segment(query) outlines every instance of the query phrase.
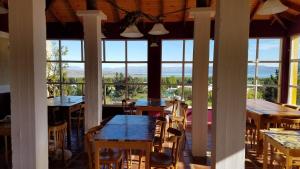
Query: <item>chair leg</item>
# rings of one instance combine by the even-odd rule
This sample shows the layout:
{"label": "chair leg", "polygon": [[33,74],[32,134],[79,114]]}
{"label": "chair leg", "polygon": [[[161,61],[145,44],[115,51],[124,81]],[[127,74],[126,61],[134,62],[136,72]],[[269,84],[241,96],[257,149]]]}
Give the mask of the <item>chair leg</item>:
{"label": "chair leg", "polygon": [[142,150],[139,155],[139,164],[138,169],[140,169],[142,161],[143,154],[144,154]]}

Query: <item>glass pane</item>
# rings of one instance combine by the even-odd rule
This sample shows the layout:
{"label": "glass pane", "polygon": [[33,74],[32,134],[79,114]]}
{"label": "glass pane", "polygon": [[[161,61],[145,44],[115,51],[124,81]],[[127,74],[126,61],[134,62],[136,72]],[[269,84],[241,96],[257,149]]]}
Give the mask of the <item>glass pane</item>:
{"label": "glass pane", "polygon": [[279,68],[279,64],[277,63],[259,63],[258,66],[258,84],[267,85],[277,85],[278,83],[278,78],[279,72],[278,74]]}
{"label": "glass pane", "polygon": [[162,61],[182,61],[183,59],[183,40],[164,40],[166,41],[162,41]]}
{"label": "glass pane", "polygon": [[185,64],[184,75],[184,84],[191,85],[192,85],[192,64],[188,63]]}
{"label": "glass pane", "polygon": [[258,99],[262,99],[273,102],[277,102],[278,88],[276,87],[258,87],[257,96]]}
{"label": "glass pane", "polygon": [[84,83],[84,63],[62,63],[62,74],[63,82],[68,83]]}
{"label": "glass pane", "polygon": [[290,85],[294,85],[295,86],[300,85],[300,79],[299,74],[300,68],[299,70],[300,66],[299,63],[295,61],[296,62],[291,62],[290,65]]}
{"label": "glass pane", "polygon": [[103,87],[104,88],[103,93],[104,91],[105,104],[110,104],[121,103],[124,98],[125,98],[125,93],[126,87],[124,83],[118,83],[114,84],[104,84]]}
{"label": "glass pane", "polygon": [[81,84],[65,84],[62,86],[63,90],[63,96],[82,96],[83,94],[83,85]]}
{"label": "glass pane", "polygon": [[256,59],[256,53],[257,43],[257,39],[249,39],[248,44],[249,42],[248,47],[248,61],[255,61]]}
{"label": "glass pane", "polygon": [[211,108],[212,106],[212,99],[213,101],[212,96],[212,85],[210,89],[209,87],[208,94],[208,107]]}
{"label": "glass pane", "polygon": [[191,85],[187,85],[185,86],[184,87],[184,92],[183,90],[184,94],[184,98],[183,98],[186,104],[189,104],[187,105],[192,106],[192,86]]}
{"label": "glass pane", "polygon": [[181,98],[182,94],[182,86],[173,85],[175,86],[169,85],[161,85],[161,97],[164,99],[168,100],[175,99],[175,98],[179,100],[183,99]]}
{"label": "glass pane", "polygon": [[255,63],[248,63],[248,67],[247,78],[247,84],[251,84],[254,85],[255,83],[255,74],[256,68],[255,67]]}
{"label": "glass pane", "polygon": [[59,82],[60,80],[60,68],[59,63],[53,62],[47,62],[46,65],[46,75],[47,83]]}
{"label": "glass pane", "polygon": [[106,61],[125,61],[125,41],[105,41],[105,55]]}
{"label": "glass pane", "polygon": [[47,84],[47,97],[53,97],[60,96],[60,85],[56,84]]}
{"label": "glass pane", "polygon": [[214,59],[213,60],[214,56],[214,40],[210,40],[209,53],[209,61],[213,61]]}
{"label": "glass pane", "polygon": [[101,40],[101,61],[104,61],[104,42],[105,41]]}
{"label": "glass pane", "polygon": [[46,53],[47,57],[46,55],[47,60],[52,61],[58,61],[59,59],[59,41],[57,40],[47,40],[46,43]]}
{"label": "glass pane", "polygon": [[127,41],[127,52],[128,61],[147,61],[148,59],[148,46],[147,41],[140,41],[134,40],[136,41]]}
{"label": "glass pane", "polygon": [[247,89],[247,99],[255,99],[255,88],[251,86],[248,86]]}
{"label": "glass pane", "polygon": [[209,71],[208,77],[209,75],[208,80],[208,84],[212,84],[213,70],[213,63],[209,63],[209,70],[208,73]]}
{"label": "glass pane", "polygon": [[147,64],[139,63],[129,63],[128,66],[128,83],[147,83]]}
{"label": "glass pane", "polygon": [[262,61],[262,60],[267,61],[279,61],[280,59],[280,51],[281,51],[280,47],[281,47],[280,43],[280,39],[260,39],[259,42],[259,60]]}
{"label": "glass pane", "polygon": [[109,83],[125,83],[125,64],[123,63],[102,63],[102,75],[103,73],[104,82]]}
{"label": "glass pane", "polygon": [[81,53],[82,55],[81,46],[81,41],[79,40],[62,40],[61,43],[61,54],[62,60],[67,61],[80,61],[82,60]]}
{"label": "glass pane", "polygon": [[128,94],[130,99],[146,99],[147,97],[148,92],[147,85],[129,85],[128,88]]}
{"label": "glass pane", "polygon": [[166,64],[162,64],[162,84],[164,84],[176,86],[177,84],[181,84],[182,80],[182,64],[172,64],[164,63]]}
{"label": "glass pane", "polygon": [[193,59],[193,40],[185,40],[185,61],[192,61]]}

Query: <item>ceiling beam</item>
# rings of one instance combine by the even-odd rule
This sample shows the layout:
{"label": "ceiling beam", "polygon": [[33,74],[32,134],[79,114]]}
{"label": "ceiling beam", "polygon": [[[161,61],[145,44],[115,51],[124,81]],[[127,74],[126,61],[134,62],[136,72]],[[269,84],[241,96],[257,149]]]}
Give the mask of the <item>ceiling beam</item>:
{"label": "ceiling beam", "polygon": [[163,17],[164,13],[164,0],[160,0],[160,5],[159,16]]}
{"label": "ceiling beam", "polygon": [[295,3],[295,2],[290,1],[286,0],[281,0],[282,3],[291,9],[295,10],[296,11],[300,12],[300,5]]}
{"label": "ceiling beam", "polygon": [[63,25],[65,25],[65,24],[62,18],[59,17],[59,16],[53,8],[53,4],[54,4],[56,0],[52,0],[50,4],[49,5],[49,6],[47,10],[57,21],[58,22]]}
{"label": "ceiling beam", "polygon": [[297,17],[298,16],[289,13],[289,12],[286,11],[277,15],[281,16],[280,17],[284,18],[289,21],[293,23],[297,23],[298,22]]}
{"label": "ceiling beam", "polygon": [[[115,19],[118,23],[119,22],[121,17],[118,9],[115,7],[111,5],[110,5],[113,11],[114,21]],[[111,2],[117,5],[118,5],[116,1],[117,0],[111,0]]]}
{"label": "ceiling beam", "polygon": [[78,16],[76,13],[76,11],[73,6],[71,2],[69,1],[71,0],[65,0],[65,1],[67,5],[71,10],[72,17],[74,18],[78,21],[82,22],[82,21]]}
{"label": "ceiling beam", "polygon": [[97,1],[95,0],[86,0],[86,4],[87,10],[97,10]]}
{"label": "ceiling beam", "polygon": [[[182,19],[183,23],[187,22],[186,21],[186,11],[188,10],[184,10],[183,12]],[[188,0],[182,0],[184,1],[183,6],[182,10],[183,9],[187,9],[188,5]]]}
{"label": "ceiling beam", "polygon": [[250,23],[252,21],[255,15],[258,10],[261,3],[259,0],[257,0],[257,1],[252,11],[251,10],[250,19]]}
{"label": "ceiling beam", "polygon": [[280,25],[286,30],[287,30],[287,26],[285,24],[282,20],[283,19],[279,19],[281,18],[276,14],[273,14],[273,16],[275,19],[276,20],[277,20]]}

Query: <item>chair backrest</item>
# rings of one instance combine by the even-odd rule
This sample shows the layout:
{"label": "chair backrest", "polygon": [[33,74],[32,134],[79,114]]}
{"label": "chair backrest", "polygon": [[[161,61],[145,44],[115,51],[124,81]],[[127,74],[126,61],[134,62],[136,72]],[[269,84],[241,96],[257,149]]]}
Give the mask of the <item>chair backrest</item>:
{"label": "chair backrest", "polygon": [[186,103],[180,103],[180,114],[183,118],[183,123],[182,121],[183,125],[183,129],[186,129],[187,121],[188,106]]}
{"label": "chair backrest", "polygon": [[49,125],[53,125],[60,124],[64,122],[64,115],[62,114],[60,114],[60,108],[58,107],[48,107],[48,123]]}
{"label": "chair backrest", "polygon": [[160,139],[160,140],[164,140],[165,135],[165,131],[167,122],[167,119],[164,117],[161,116],[156,118],[157,122],[156,124],[160,126],[160,137],[159,135]]}
{"label": "chair backrest", "polygon": [[65,139],[67,128],[67,123],[65,122],[62,124],[53,126],[49,126],[48,131],[49,139],[50,141],[52,137],[53,138],[55,150],[59,148],[62,148],[60,149],[64,150]]}
{"label": "chair backrest", "polygon": [[180,153],[182,149],[183,132],[177,129],[173,128],[168,128],[167,132],[173,135],[168,138],[168,142],[171,142],[172,144],[172,149],[171,153],[172,157],[173,165],[176,166],[179,160],[180,154]]}
{"label": "chair backrest", "polygon": [[173,100],[169,102],[172,104],[172,112],[171,112],[173,116],[176,116],[176,112],[177,112],[179,105],[179,101],[176,99]]}
{"label": "chair backrest", "polygon": [[283,118],[282,118],[281,117],[280,122],[281,126],[286,129],[300,129],[300,119]]}
{"label": "chair backrest", "polygon": [[96,126],[88,130],[88,131],[85,135],[85,145],[86,151],[88,155],[89,169],[93,169],[94,164],[93,161],[93,140],[94,142],[93,138],[97,132],[101,131],[100,130],[103,126],[104,125],[100,125]]}

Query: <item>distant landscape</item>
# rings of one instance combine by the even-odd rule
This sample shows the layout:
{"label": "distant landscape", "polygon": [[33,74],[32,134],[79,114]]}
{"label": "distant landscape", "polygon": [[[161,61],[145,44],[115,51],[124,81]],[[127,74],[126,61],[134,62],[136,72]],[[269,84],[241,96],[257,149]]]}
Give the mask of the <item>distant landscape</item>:
{"label": "distant landscape", "polygon": [[[162,73],[162,77],[173,76],[177,77],[181,76],[182,72],[182,71],[181,67],[165,67]],[[272,74],[274,75],[278,67],[260,66],[259,67],[259,77],[264,78],[268,78]],[[141,66],[139,67],[130,67],[128,70],[128,74],[140,77],[145,77],[147,72],[147,67]],[[71,66],[67,68],[67,71],[68,77],[72,77],[76,78],[84,76],[84,72],[81,67],[77,67]],[[103,75],[106,76],[114,76],[115,72],[123,72],[123,74],[125,70],[124,67],[118,67],[114,68],[105,68],[103,71]],[[254,77],[255,73],[255,66],[253,65],[249,65],[248,68],[248,77]],[[185,76],[187,77],[191,77],[192,73],[192,68],[190,67],[186,67],[185,70]],[[209,67],[209,76],[212,76],[212,67]]]}

